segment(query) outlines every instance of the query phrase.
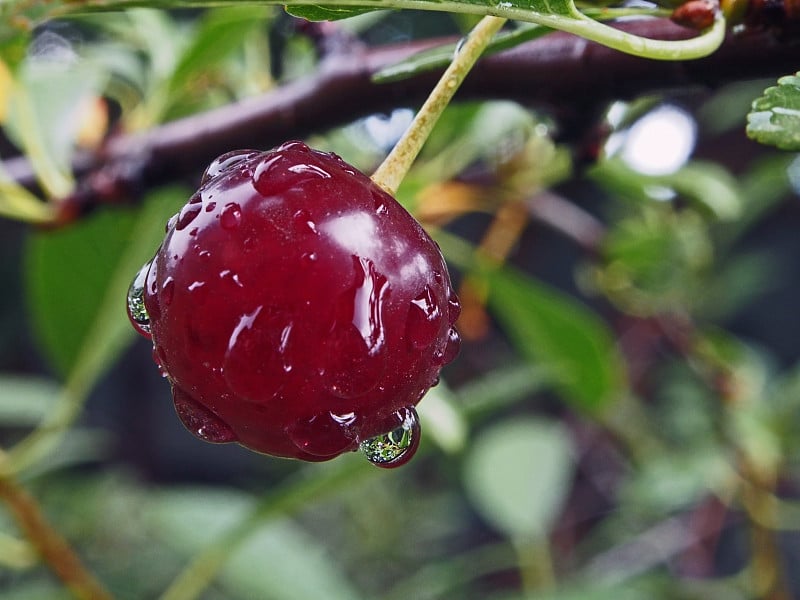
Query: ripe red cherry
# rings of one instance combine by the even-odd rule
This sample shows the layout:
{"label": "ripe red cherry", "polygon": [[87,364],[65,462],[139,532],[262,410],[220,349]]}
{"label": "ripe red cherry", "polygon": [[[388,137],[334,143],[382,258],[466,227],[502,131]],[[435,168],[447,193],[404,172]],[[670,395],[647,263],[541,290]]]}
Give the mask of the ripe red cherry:
{"label": "ripe red cherry", "polygon": [[129,295],[129,314],[138,331],[153,340],[155,360],[171,383],[177,415],[192,433],[210,442],[237,442],[260,453],[321,462],[360,447],[378,466],[396,466],[409,460],[419,442],[419,427],[414,407],[438,378],[440,370],[458,352],[459,338],[453,325],[461,310],[439,249],[421,227],[391,196],[335,155],[313,150],[300,142],[289,142],[269,152],[239,151],[220,156],[207,170],[199,189],[168,225],[166,237],[154,258],[135,279]]}

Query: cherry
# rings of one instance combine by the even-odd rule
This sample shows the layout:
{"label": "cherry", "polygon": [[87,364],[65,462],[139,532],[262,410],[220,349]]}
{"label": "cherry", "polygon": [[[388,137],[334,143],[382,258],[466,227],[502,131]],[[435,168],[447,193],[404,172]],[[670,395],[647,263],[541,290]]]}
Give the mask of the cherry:
{"label": "cherry", "polygon": [[176,413],[190,432],[211,443],[235,442],[261,453],[321,462],[359,448],[378,466],[397,466],[411,458],[419,442],[419,424],[414,407],[438,379],[441,368],[456,356],[460,340],[453,325],[461,309],[438,246],[396,200],[336,155],[313,150],[301,142],[289,142],[269,152],[246,150],[231,152],[216,159],[204,174],[200,188],[167,226],[166,236],[152,261],[142,269],[130,287],[128,313],[138,332],[153,340],[155,360],[172,385]]}

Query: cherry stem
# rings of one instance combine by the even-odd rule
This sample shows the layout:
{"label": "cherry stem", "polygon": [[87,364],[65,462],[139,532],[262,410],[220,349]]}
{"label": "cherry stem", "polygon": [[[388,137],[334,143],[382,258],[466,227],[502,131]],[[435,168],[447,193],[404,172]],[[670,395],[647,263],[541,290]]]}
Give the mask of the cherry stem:
{"label": "cherry stem", "polygon": [[400,184],[408,172],[439,118],[451,100],[463,81],[494,35],[505,23],[506,19],[497,17],[487,16],[480,21],[458,46],[452,61],[418,112],[407,130],[372,176],[372,181],[389,193],[394,196]]}

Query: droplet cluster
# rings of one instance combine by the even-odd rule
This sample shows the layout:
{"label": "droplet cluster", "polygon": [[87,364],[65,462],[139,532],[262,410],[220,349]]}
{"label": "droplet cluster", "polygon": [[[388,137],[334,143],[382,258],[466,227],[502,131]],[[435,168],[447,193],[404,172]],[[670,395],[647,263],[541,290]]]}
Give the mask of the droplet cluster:
{"label": "droplet cluster", "polygon": [[458,354],[459,338],[454,325],[460,310],[440,250],[418,223],[392,198],[366,177],[335,155],[313,150],[299,142],[289,142],[269,152],[246,150],[227,153],[210,164],[198,190],[168,223],[165,239],[153,259],[136,275],[128,295],[128,312],[136,331],[153,340],[155,361],[172,386],[176,412],[188,431],[212,443],[237,442],[258,452],[313,461],[325,461],[347,451],[361,450],[374,465],[396,467],[411,458],[419,442],[419,424],[414,407],[438,378],[440,370]]}

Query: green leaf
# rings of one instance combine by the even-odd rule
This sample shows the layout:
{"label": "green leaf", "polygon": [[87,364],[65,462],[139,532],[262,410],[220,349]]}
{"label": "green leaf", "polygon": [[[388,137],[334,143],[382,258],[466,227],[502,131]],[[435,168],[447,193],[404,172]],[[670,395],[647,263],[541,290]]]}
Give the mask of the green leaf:
{"label": "green leaf", "polygon": [[56,404],[34,431],[8,451],[0,464],[3,473],[16,473],[43,459],[60,441],[81,410],[88,394],[98,379],[117,358],[135,336],[125,313],[125,299],[132,277],[153,254],[163,234],[163,223],[189,195],[179,187],[154,191],[136,212],[108,211],[64,231],[35,234],[29,241],[26,249],[28,305],[45,352],[66,377]]}
{"label": "green leaf", "polygon": [[192,37],[190,44],[182,53],[169,81],[169,93],[173,97],[188,93],[186,89],[198,75],[207,72],[241,46],[248,34],[270,17],[271,11],[261,6],[231,6],[211,11],[204,17],[198,30]]}
{"label": "green leaf", "polygon": [[607,408],[624,393],[626,378],[622,358],[616,346],[614,337],[606,324],[592,311],[572,298],[531,279],[509,268],[484,271],[490,290],[490,305],[510,339],[525,357],[534,363],[548,368],[566,400],[571,401],[576,407],[589,412],[598,413]]}
{"label": "green leaf", "polygon": [[58,385],[51,380],[38,377],[26,377],[15,375],[5,374],[0,377],[0,426],[28,426],[37,424],[41,419],[55,403],[59,390]]}
{"label": "green leaf", "polygon": [[[263,526],[234,551],[220,573],[220,583],[241,598],[268,598],[272,600],[295,600],[299,598],[324,598],[334,600],[354,600],[360,596],[344,575],[331,560],[326,550],[318,541],[287,519],[271,521]],[[255,503],[252,498],[240,492],[208,488],[177,490],[157,494],[151,501],[148,513],[153,532],[162,542],[187,555],[193,555],[253,511]]]}
{"label": "green leaf", "polygon": [[778,85],[767,89],[762,96],[753,102],[752,109],[748,116],[747,134],[751,138],[763,144],[774,146],[783,150],[794,151],[800,151],[800,71],[797,74],[783,77],[777,81]]}
{"label": "green leaf", "polygon": [[728,484],[733,473],[722,450],[709,443],[702,443],[695,446],[652,457],[641,465],[640,469],[626,482],[621,491],[622,502],[641,511],[652,514],[661,515],[692,505],[710,492],[720,492]]}
{"label": "green leaf", "polygon": [[45,355],[60,374],[66,375],[73,366],[87,333],[103,299],[106,286],[123,251],[132,242],[131,235],[137,214],[129,210],[106,210],[86,218],[71,226],[57,231],[37,231],[30,236],[25,247],[27,302],[33,320],[35,333]]}
{"label": "green leaf", "polygon": [[418,406],[418,412],[425,431],[437,444],[441,449],[448,453],[456,453],[462,451],[466,444],[468,434],[466,420],[459,400],[443,379],[437,386],[429,390],[424,399]]}
{"label": "green leaf", "polygon": [[727,170],[718,164],[705,161],[692,161],[674,173],[660,178],[656,178],[656,184],[663,184],[671,187],[677,192],[719,219],[728,221],[737,219],[742,214],[743,199],[740,193],[738,182]]}
{"label": "green leaf", "polygon": [[737,219],[743,213],[744,197],[740,190],[740,183],[724,168],[718,164],[705,161],[691,161],[673,173],[658,175],[652,175],[639,172],[632,168],[622,158],[611,158],[600,163],[590,170],[590,176],[614,194],[642,202],[662,202],[661,197],[665,191],[671,191],[690,201],[704,212],[718,219],[730,221]]}
{"label": "green leaf", "polygon": [[551,530],[565,501],[572,479],[574,467],[571,442],[568,431],[560,424],[539,419],[517,419],[500,423],[483,432],[474,440],[464,465],[464,483],[469,497],[475,507],[486,520],[510,538],[529,539],[544,536]]}
{"label": "green leaf", "polygon": [[[56,231],[38,231],[29,236],[25,249],[27,301],[38,340],[44,353],[58,372],[65,375],[73,368],[86,341],[87,335],[103,305],[109,301],[107,295],[108,285],[120,266],[123,256],[133,254],[139,266],[154,254],[163,232],[163,224],[189,194],[182,190],[173,189],[153,194],[146,208],[138,210],[117,209],[100,211],[67,228]],[[119,309],[115,319],[118,325],[126,320],[124,291],[120,290],[116,299]],[[143,235],[140,219],[146,219],[147,234]],[[132,280],[137,268],[131,268],[128,275]]]}
{"label": "green leaf", "polygon": [[286,4],[286,12],[293,16],[307,19],[311,21],[331,21],[344,19],[382,9],[378,6],[372,8],[355,8],[341,7],[334,5],[300,5]]}
{"label": "green leaf", "polygon": [[43,186],[50,196],[60,198],[71,192],[73,183],[70,166],[74,143],[81,123],[80,117],[86,101],[95,96],[102,87],[104,76],[92,66],[83,63],[65,68],[63,64],[52,64],[29,61],[24,63],[20,69],[9,100],[5,129],[19,147],[25,152]]}

